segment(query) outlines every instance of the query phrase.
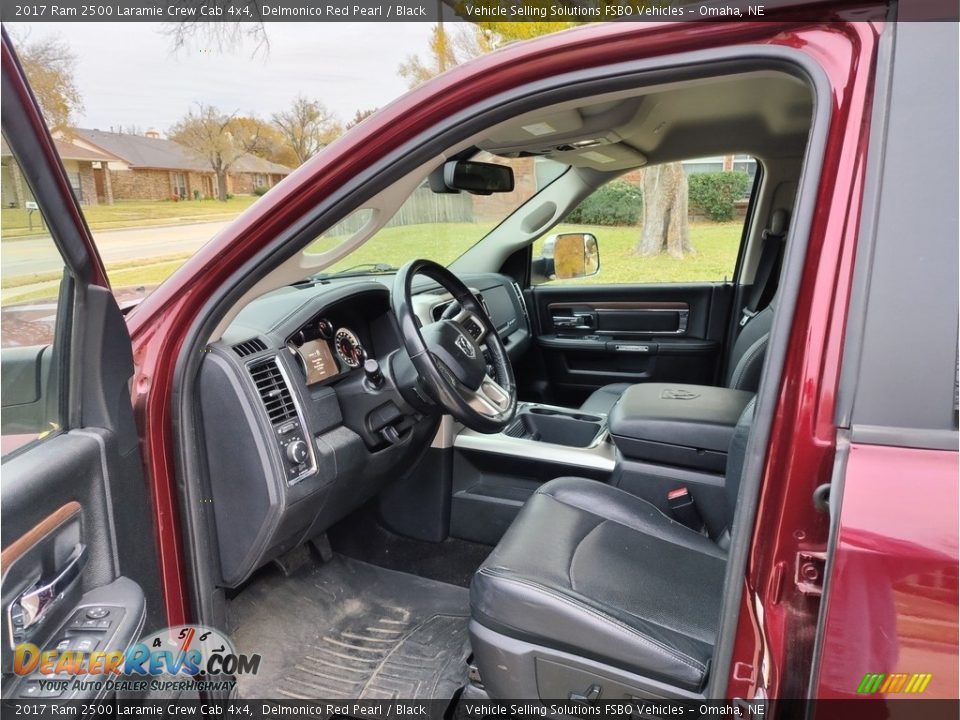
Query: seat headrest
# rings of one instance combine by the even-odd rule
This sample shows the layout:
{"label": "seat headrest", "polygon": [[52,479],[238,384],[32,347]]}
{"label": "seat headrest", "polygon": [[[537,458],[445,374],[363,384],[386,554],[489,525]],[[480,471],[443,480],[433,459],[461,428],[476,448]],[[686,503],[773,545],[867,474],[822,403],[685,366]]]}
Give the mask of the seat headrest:
{"label": "seat headrest", "polygon": [[773,213],[770,219],[769,226],[765,234],[768,236],[776,236],[781,237],[785,235],[789,227],[790,215],[789,211],[782,208],[778,208]]}

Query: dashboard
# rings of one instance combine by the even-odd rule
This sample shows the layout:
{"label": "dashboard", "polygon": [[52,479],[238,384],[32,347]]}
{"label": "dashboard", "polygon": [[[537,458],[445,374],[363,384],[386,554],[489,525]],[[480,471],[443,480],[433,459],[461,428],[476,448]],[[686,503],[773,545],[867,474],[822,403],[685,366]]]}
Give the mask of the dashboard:
{"label": "dashboard", "polygon": [[[432,441],[441,415],[417,384],[417,376],[408,357],[390,302],[391,276],[328,279],[273,291],[244,307],[219,341],[211,344],[200,367],[199,402],[208,475],[216,523],[223,587],[237,587],[258,567],[327,529],[410,469]],[[513,360],[530,345],[530,330],[522,295],[509,278],[494,273],[461,277],[482,302]],[[412,298],[417,318],[425,325],[438,319],[453,301],[447,292],[426,278],[415,278]]]}

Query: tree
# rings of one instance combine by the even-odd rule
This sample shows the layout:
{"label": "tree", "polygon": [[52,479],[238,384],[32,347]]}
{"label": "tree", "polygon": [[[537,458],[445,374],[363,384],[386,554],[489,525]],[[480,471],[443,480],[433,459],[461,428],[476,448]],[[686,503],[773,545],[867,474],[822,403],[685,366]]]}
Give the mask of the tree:
{"label": "tree", "polygon": [[262,144],[259,127],[253,124],[241,122],[234,113],[227,115],[211,105],[198,104],[196,111],[191,111],[170,130],[170,138],[186,147],[198,157],[207,161],[217,178],[220,201],[227,201],[227,175],[230,169],[237,160],[246,154],[261,150]]}
{"label": "tree", "polygon": [[58,36],[50,36],[32,41],[27,35],[18,40],[18,54],[26,76],[32,88],[47,123],[51,130],[68,133],[74,114],[83,109],[82,97],[75,83],[74,73],[77,62],[77,57],[67,43]]}
{"label": "tree", "polygon": [[369,108],[371,109],[357,110],[354,114],[353,118],[345,125],[345,130],[349,130],[359,124],[372,115],[377,112],[379,108]]}
{"label": "tree", "polygon": [[296,167],[299,163],[298,159],[281,131],[271,123],[252,116],[241,116],[234,119],[240,125],[246,137],[258,136],[259,140],[254,148],[249,152],[270,161],[291,168]]}
{"label": "tree", "polygon": [[332,111],[328,110],[319,100],[309,100],[301,95],[295,99],[291,109],[272,115],[273,124],[278,128],[296,157],[299,166],[343,133],[343,127]]}
{"label": "tree", "polygon": [[454,46],[442,22],[436,24],[432,30],[426,57],[422,58],[418,55],[411,54],[398,68],[398,74],[407,81],[408,85],[413,88],[459,64],[458,59],[454,51]]}
{"label": "tree", "polygon": [[644,194],[642,231],[636,252],[644,257],[665,253],[675,258],[681,258],[685,255],[694,252],[689,240],[688,217],[688,185],[685,172],[680,162],[652,166],[643,170],[643,190]]}

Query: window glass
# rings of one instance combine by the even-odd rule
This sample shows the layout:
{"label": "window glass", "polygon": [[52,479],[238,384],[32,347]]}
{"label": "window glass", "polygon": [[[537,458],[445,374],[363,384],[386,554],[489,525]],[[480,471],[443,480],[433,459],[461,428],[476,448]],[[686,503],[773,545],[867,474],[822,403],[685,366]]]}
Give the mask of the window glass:
{"label": "window glass", "polygon": [[[630,172],[600,187],[584,200],[547,236],[538,240],[533,247],[533,282],[574,283],[581,284],[717,282],[732,279],[740,244],[750,195],[757,171],[757,162],[749,156],[727,155],[648,167]],[[553,261],[558,236],[566,233],[586,234],[596,237],[596,246],[589,240],[589,252],[599,252],[599,264],[593,258],[584,266],[591,275],[569,278],[561,270],[559,279]],[[676,222],[677,213],[682,213],[683,222]]]}
{"label": "window glass", "polygon": [[4,140],[0,154],[2,202],[0,213],[0,371],[1,388],[0,403],[0,454],[4,455],[28,444],[48,436],[61,427],[62,388],[55,349],[60,350],[56,329],[64,270],[63,258],[49,233],[43,214],[28,185],[19,165]]}
{"label": "window glass", "polygon": [[[426,180],[409,196],[390,220],[365,243],[329,267],[325,272],[359,272],[400,266],[413,258],[424,258],[447,265],[480,240],[567,167],[548,160],[529,158],[507,159],[482,152],[473,157],[474,161],[508,165],[514,170],[514,188],[511,192],[477,195],[465,192],[445,194],[432,192]],[[307,248],[307,252],[322,253],[349,239],[369,218],[369,214],[349,218],[327,232]]]}
{"label": "window glass", "polygon": [[181,200],[186,199],[187,197],[187,188],[186,175],[183,173],[173,173],[172,177],[173,179],[174,195]]}

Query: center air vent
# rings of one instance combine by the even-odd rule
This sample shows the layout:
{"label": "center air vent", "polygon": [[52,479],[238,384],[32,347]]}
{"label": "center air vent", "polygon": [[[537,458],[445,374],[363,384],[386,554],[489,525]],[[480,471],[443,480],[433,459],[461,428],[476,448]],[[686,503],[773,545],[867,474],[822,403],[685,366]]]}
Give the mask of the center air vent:
{"label": "center air vent", "polygon": [[271,422],[275,425],[296,417],[296,409],[290,391],[275,358],[249,367],[252,377]]}
{"label": "center air vent", "polygon": [[233,349],[236,354],[241,357],[245,357],[262,351],[266,349],[266,344],[258,338],[253,338],[253,339],[239,343],[233,346]]}

